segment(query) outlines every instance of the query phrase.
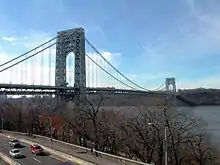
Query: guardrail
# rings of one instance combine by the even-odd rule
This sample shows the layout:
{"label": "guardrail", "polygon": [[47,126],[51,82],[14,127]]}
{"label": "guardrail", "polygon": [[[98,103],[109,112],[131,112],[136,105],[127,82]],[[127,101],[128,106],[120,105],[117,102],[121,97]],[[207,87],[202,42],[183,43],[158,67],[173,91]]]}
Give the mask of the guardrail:
{"label": "guardrail", "polygon": [[20,164],[9,157],[1,151],[0,152],[0,158],[2,158],[2,160],[11,165],[20,165]]}
{"label": "guardrail", "polygon": [[[95,152],[102,156],[104,156],[110,158],[114,160],[119,160],[122,164],[123,162],[126,163],[124,162],[133,163],[139,165],[152,165],[154,164],[150,164],[134,160],[123,157],[110,154],[100,151],[98,151],[96,150]],[[70,147],[81,149],[88,152],[91,152],[91,149],[89,148],[83,147],[78,145],[72,144],[65,142],[59,140],[53,139],[53,144],[54,142],[59,143],[64,145],[68,145]],[[25,136],[26,136],[27,133],[18,132],[14,131],[11,131],[3,130],[3,133],[14,134]],[[50,138],[48,137],[43,136],[34,134],[34,136],[35,136],[40,139],[40,138],[48,141],[49,142],[50,142]]]}

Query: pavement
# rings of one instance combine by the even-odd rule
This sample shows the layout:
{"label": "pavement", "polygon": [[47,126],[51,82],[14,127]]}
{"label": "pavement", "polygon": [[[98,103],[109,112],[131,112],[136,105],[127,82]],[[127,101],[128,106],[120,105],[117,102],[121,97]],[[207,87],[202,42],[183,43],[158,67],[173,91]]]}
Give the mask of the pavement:
{"label": "pavement", "polygon": [[[52,144],[52,148],[56,150],[60,151],[73,156],[91,163],[93,163],[97,165],[121,165],[121,163],[119,160],[111,159],[113,158],[101,157],[100,154],[97,158],[97,156],[86,153],[81,149],[67,145],[59,143],[53,142]],[[27,137],[28,136],[16,135],[14,134],[12,135],[18,139],[24,139],[32,141],[48,147],[51,147],[50,140],[39,138],[35,138],[35,139]],[[132,163],[127,163],[130,164]],[[9,135],[8,133],[7,135]],[[124,162],[123,164],[125,164]]]}
{"label": "pavement", "polygon": [[[46,165],[56,165],[62,162],[68,162],[65,160],[63,160],[59,158],[49,154],[50,153],[47,153],[41,156],[37,156],[32,154],[29,149],[29,146],[26,145],[21,143],[22,145],[23,146],[19,149],[23,152],[22,153],[24,156],[20,158],[11,158],[13,159],[17,162],[21,164],[22,165],[41,165],[39,164]],[[10,157],[9,152],[11,148],[8,143],[8,138],[6,137],[0,136],[0,152],[4,153],[5,154]]]}

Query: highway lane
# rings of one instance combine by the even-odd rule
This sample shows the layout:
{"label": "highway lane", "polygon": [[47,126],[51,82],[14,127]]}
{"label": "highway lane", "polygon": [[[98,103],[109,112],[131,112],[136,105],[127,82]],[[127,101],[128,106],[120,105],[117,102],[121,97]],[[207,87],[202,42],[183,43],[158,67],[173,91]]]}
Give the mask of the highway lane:
{"label": "highway lane", "polygon": [[[13,159],[22,165],[41,165],[39,164],[48,165],[55,165],[61,162],[65,162],[65,160],[62,160],[58,158],[53,156],[53,155],[46,154],[42,156],[38,156],[34,155],[30,152],[29,147],[23,144],[21,144],[25,146],[24,147],[19,149],[23,152],[21,153],[25,156],[22,158]],[[11,149],[9,145],[8,144],[8,138],[1,136],[0,137],[0,151],[3,152],[8,156],[10,156],[9,153],[10,149]]]}
{"label": "highway lane", "polygon": [[[97,157],[94,155],[88,154],[83,152],[83,150],[78,148],[63,144],[54,142],[53,144],[52,142],[52,148],[54,149],[68,154],[83,160],[86,161],[99,165],[119,165],[121,164],[120,161],[106,157]],[[22,139],[30,140],[34,142],[38,143],[47,147],[50,147],[50,141],[47,139],[43,139],[39,138],[33,139],[31,137],[31,139],[26,136],[19,135],[13,134],[11,135],[13,136],[19,139],[24,138]],[[11,134],[2,134],[5,135],[9,135]]]}

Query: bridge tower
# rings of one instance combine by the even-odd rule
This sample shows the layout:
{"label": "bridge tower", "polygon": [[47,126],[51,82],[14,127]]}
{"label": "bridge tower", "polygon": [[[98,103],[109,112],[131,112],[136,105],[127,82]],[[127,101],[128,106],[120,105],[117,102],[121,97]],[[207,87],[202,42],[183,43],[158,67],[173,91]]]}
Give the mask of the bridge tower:
{"label": "bridge tower", "polygon": [[80,27],[81,28],[77,28],[63,31],[59,31],[57,34],[56,55],[56,60],[55,81],[55,86],[63,86],[63,87],[67,86],[66,79],[66,59],[69,53],[71,53],[71,52],[75,54],[75,75],[74,80],[75,93],[75,97],[79,98],[85,94],[86,90],[86,76],[85,55],[85,34],[84,29]]}
{"label": "bridge tower", "polygon": [[[165,81],[166,87],[166,91],[169,92],[176,92],[176,85],[175,78],[173,77],[171,78],[166,78],[166,83]],[[171,90],[170,87],[170,86],[172,86]]]}
{"label": "bridge tower", "polygon": [[[166,83],[166,90],[167,92],[171,92],[175,95],[173,95],[173,100],[172,98],[173,102],[173,106],[176,106],[176,82],[174,77],[170,77],[172,78],[166,78],[165,85]],[[171,85],[171,90],[170,88]]]}

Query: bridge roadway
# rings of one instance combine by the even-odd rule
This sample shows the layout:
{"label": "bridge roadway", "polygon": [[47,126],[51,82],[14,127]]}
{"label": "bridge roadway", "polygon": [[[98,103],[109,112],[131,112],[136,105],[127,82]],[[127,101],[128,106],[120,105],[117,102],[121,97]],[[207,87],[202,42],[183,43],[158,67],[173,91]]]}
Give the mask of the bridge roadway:
{"label": "bridge roadway", "polygon": [[[36,94],[61,94],[74,93],[76,89],[75,87],[60,87],[54,86],[38,85],[34,85],[16,84],[0,84],[0,94],[19,95],[24,95],[31,94],[29,95]],[[161,91],[149,91],[135,90],[123,89],[105,88],[90,88],[86,87],[87,91],[88,94],[97,93],[113,93],[115,94],[120,93],[139,94],[156,94],[171,95],[175,95],[171,92]]]}
{"label": "bridge roadway", "polygon": [[[14,160],[22,165],[41,165],[39,164],[46,165],[55,165],[60,163],[61,162],[68,162],[66,161],[49,154],[47,154],[40,156],[36,156],[31,153],[28,146],[24,144],[21,144],[24,146],[19,149],[21,150],[23,155],[25,155],[21,158],[14,159],[13,157]],[[10,157],[9,152],[11,148],[10,147],[8,144],[8,138],[3,136],[0,136],[0,152],[2,152],[8,156]]]}
{"label": "bridge roadway", "polygon": [[[82,149],[81,149],[67,145],[58,143],[53,142],[55,143],[52,143],[52,148],[59,151],[63,152],[78,158],[88,162],[93,163],[97,165],[120,165],[122,164],[118,161],[111,158],[105,157],[97,157],[94,155],[88,154],[82,151]],[[35,139],[31,138],[31,139],[26,136],[19,135],[15,134],[11,134],[12,136],[17,138],[18,139],[24,139],[32,141],[38,143],[47,147],[50,147],[50,141],[46,139],[38,138]],[[7,133],[3,135],[11,135]],[[43,162],[43,158],[41,161]],[[1,139],[1,134],[0,137]],[[6,143],[8,142],[3,142]],[[129,164],[131,164],[130,162]]]}

